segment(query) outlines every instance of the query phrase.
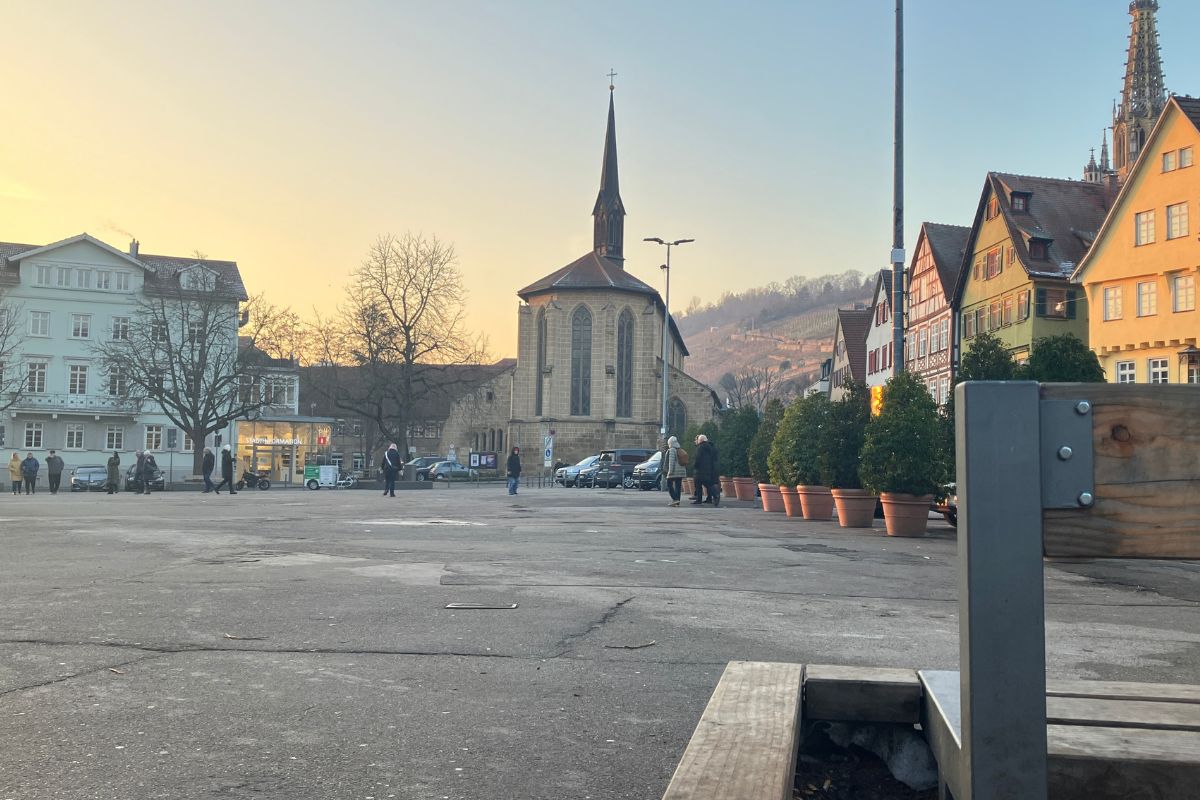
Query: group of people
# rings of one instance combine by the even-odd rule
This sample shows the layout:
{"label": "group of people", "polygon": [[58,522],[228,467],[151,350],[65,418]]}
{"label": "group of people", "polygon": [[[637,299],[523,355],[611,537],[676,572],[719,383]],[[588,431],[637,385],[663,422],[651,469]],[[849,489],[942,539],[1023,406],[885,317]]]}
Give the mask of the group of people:
{"label": "group of people", "polygon": [[[695,438],[695,461],[693,465],[693,478],[695,489],[691,501],[692,505],[710,504],[719,508],[721,495],[718,475],[717,450],[703,433]],[[671,498],[669,505],[676,508],[680,505],[682,493],[682,481],[687,475],[686,467],[688,460],[687,453],[682,449],[677,437],[671,436],[667,441],[667,446],[664,453],[661,471]]]}
{"label": "group of people", "polygon": [[[36,494],[37,482],[41,464],[32,452],[28,453],[25,459],[21,459],[18,453],[14,452],[9,463],[9,470],[13,495],[19,495],[23,486],[25,495]],[[56,451],[50,450],[46,462],[46,466],[51,494],[56,494],[60,485],[64,463],[62,459],[56,455]]]}
{"label": "group of people", "polygon": [[201,492],[219,494],[222,487],[228,486],[228,492],[231,496],[237,493],[234,478],[234,463],[230,445],[226,444],[221,449],[221,480],[219,484],[213,484],[212,477],[216,464],[216,459],[212,448],[205,447],[202,459],[202,475],[205,487]]}
{"label": "group of people", "polygon": [[[391,443],[383,455],[381,467],[385,483],[383,492],[384,496],[395,497],[396,483],[403,467],[404,463],[399,453],[397,444]],[[506,462],[506,475],[509,496],[517,496],[522,468],[519,447],[513,446]]]}

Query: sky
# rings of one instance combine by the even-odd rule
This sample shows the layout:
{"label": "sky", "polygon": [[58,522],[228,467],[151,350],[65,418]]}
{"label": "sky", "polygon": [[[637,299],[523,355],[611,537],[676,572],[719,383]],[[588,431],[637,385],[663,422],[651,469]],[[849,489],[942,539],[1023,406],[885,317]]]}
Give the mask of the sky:
{"label": "sky", "polygon": [[[308,316],[335,310],[347,279],[378,235],[412,231],[453,243],[468,292],[469,323],[488,338],[493,357],[515,355],[516,291],[589,251],[607,113],[609,70],[613,69],[622,197],[626,207],[626,269],[662,291],[661,250],[643,237],[695,238],[672,255],[671,309],[779,280],[887,267],[892,239],[892,128],[895,3],[887,0],[712,2],[705,0],[544,0],[391,2],[287,0],[129,0],[114,2],[0,0],[7,50],[0,74],[9,113],[0,136],[0,240],[43,244],[86,232],[122,249],[136,236],[143,252],[237,260],[249,291]],[[921,220],[970,225],[987,170],[1078,179],[1121,91],[1129,22],[1127,0],[1012,0],[990,4],[953,0],[910,0],[905,9],[906,243],[911,252]],[[1168,89],[1200,96],[1200,50],[1188,41],[1200,25],[1200,2],[1161,0],[1159,31]]]}

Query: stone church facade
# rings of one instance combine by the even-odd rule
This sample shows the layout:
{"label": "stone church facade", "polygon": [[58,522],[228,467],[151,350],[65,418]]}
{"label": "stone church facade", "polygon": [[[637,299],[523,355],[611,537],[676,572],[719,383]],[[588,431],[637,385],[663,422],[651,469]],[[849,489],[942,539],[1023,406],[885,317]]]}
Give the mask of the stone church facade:
{"label": "stone church facade", "polygon": [[[453,446],[460,461],[472,450],[486,450],[479,443],[503,442],[504,447],[521,446],[529,471],[541,470],[543,438],[552,432],[555,438],[554,460],[572,463],[606,448],[655,448],[659,443],[662,410],[663,324],[666,309],[659,292],[623,269],[624,209],[619,193],[614,108],[611,95],[601,185],[594,209],[594,248],[576,261],[519,290],[517,364],[453,406],[443,432],[442,452]],[[669,433],[679,435],[687,425],[710,421],[720,409],[717,397],[709,387],[686,374],[684,366],[688,351],[673,319],[669,320],[668,356],[669,382]]]}

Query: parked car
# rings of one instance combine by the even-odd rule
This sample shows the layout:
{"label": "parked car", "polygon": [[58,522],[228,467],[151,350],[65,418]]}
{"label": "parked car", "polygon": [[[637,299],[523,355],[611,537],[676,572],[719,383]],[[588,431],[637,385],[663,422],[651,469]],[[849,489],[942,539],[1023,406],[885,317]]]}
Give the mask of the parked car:
{"label": "parked car", "polygon": [[89,466],[79,466],[72,470],[70,478],[70,488],[72,492],[79,491],[102,491],[107,489],[107,468],[103,466]]}
{"label": "parked car", "polygon": [[633,483],[635,487],[641,490],[661,490],[663,486],[661,472],[663,453],[657,450],[649,459],[635,466],[632,473]]}
{"label": "parked car", "polygon": [[595,484],[595,475],[599,467],[599,454],[591,458],[595,459],[590,465],[580,468],[575,481],[575,486],[581,488],[592,488]]}
{"label": "parked car", "polygon": [[598,454],[588,457],[573,465],[562,467],[555,472],[555,482],[567,487],[572,487],[578,484],[580,472],[584,469],[595,465],[599,458]]}
{"label": "parked car", "polygon": [[442,456],[423,456],[411,460],[405,463],[405,467],[411,466],[416,468],[415,479],[419,481],[429,480],[429,468],[445,460]]}
{"label": "parked car", "polygon": [[478,477],[478,471],[454,461],[448,461],[442,460],[429,467],[427,471],[427,480],[448,480],[473,479]]}
{"label": "parked car", "polygon": [[597,468],[593,478],[593,486],[634,488],[633,470],[639,464],[647,460],[656,451],[649,449],[615,449],[602,451],[597,462]]}
{"label": "parked car", "polygon": [[947,522],[953,527],[957,528],[957,492],[955,483],[950,483],[943,486],[940,494],[936,496],[932,505],[932,510],[937,513],[941,513]]}
{"label": "parked car", "polygon": [[[143,491],[142,482],[139,476],[136,475],[136,463],[128,468],[125,479],[125,491],[139,492]],[[148,482],[150,491],[165,491],[165,477],[160,469],[155,468]]]}

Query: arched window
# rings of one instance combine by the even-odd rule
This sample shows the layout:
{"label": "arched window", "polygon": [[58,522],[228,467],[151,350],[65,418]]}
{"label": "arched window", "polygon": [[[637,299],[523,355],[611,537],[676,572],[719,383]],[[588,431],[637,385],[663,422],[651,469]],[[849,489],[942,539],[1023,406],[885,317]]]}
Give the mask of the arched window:
{"label": "arched window", "polygon": [[671,435],[680,436],[686,427],[687,421],[686,407],[682,401],[677,397],[673,397],[670,402],[668,413],[668,433]]}
{"label": "arched window", "polygon": [[537,321],[536,358],[536,378],[535,415],[539,416],[543,415],[544,398],[544,375],[547,364],[546,352],[547,340],[547,326],[545,308],[539,310]]}
{"label": "arched window", "polygon": [[570,413],[574,416],[590,416],[590,388],[591,370],[592,316],[586,306],[580,306],[574,313],[572,317],[571,350],[571,392]]}
{"label": "arched window", "polygon": [[477,452],[480,450],[479,443],[479,435],[477,432],[473,437],[473,445],[472,450]]}
{"label": "arched window", "polygon": [[632,417],[633,348],[634,318],[629,309],[624,309],[620,315],[617,327],[616,392],[616,417]]}
{"label": "arched window", "polygon": [[502,429],[497,431],[497,442],[496,449],[498,453],[504,450],[504,432]]}

